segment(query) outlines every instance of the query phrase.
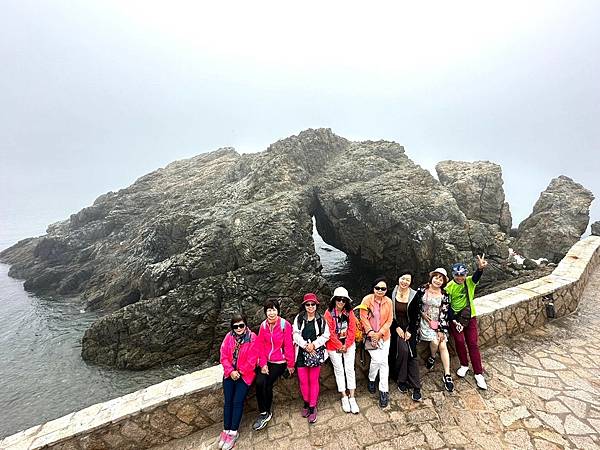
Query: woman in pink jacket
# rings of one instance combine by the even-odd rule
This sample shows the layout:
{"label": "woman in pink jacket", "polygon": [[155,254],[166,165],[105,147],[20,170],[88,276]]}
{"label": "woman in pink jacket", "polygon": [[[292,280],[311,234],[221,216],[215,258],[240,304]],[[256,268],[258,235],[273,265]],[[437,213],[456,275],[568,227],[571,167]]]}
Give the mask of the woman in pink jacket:
{"label": "woman in pink jacket", "polygon": [[280,377],[293,374],[295,367],[295,351],[292,338],[292,325],[287,321],[279,316],[280,310],[280,305],[276,298],[266,299],[264,306],[266,320],[261,323],[256,343],[256,347],[259,371],[256,380],[256,395],[258,404],[259,416],[253,425],[255,432],[265,427],[272,417],[273,386]]}
{"label": "woman in pink jacket", "polygon": [[220,359],[224,372],[223,388],[224,394],[224,428],[219,440],[219,447],[228,450],[234,447],[238,436],[238,430],[242,417],[244,402],[249,388],[255,377],[255,370],[257,358],[255,350],[256,335],[248,328],[245,316],[238,314],[234,314],[231,319],[231,332],[227,333],[222,343],[220,351]]}

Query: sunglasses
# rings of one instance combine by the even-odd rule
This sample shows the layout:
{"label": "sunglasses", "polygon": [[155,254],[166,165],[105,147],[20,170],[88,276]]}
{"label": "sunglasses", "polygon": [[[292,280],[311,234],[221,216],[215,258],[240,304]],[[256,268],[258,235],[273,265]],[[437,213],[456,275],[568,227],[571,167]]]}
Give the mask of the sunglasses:
{"label": "sunglasses", "polygon": [[237,323],[239,324],[234,324],[232,325],[232,329],[242,329],[246,327],[246,324],[242,323]]}
{"label": "sunglasses", "polygon": [[374,289],[378,291],[386,291],[387,289],[387,287],[385,287],[375,286]]}
{"label": "sunglasses", "polygon": [[307,307],[311,307],[316,306],[316,303],[305,303],[306,308]]}
{"label": "sunglasses", "polygon": [[338,297],[337,299],[336,297],[336,302],[340,302],[344,303],[346,302],[346,298],[342,297]]}

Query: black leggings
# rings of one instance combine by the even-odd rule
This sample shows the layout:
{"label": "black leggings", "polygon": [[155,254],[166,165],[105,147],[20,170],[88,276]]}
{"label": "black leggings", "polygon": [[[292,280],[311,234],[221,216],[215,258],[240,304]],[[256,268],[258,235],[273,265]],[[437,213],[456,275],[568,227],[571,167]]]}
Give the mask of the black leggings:
{"label": "black leggings", "polygon": [[281,377],[287,368],[286,363],[279,364],[267,362],[269,374],[265,375],[257,367],[256,388],[256,393],[259,413],[270,412],[271,410],[273,399],[273,387],[277,379]]}

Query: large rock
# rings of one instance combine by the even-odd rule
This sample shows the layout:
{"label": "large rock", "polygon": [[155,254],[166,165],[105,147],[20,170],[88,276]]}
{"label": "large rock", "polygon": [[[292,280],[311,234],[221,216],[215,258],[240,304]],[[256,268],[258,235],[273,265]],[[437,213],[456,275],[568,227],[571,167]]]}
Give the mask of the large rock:
{"label": "large rock", "polygon": [[502,171],[499,165],[486,161],[467,162],[461,161],[442,161],[435,166],[440,181],[452,194],[461,210],[467,218],[489,224],[497,224],[504,233],[509,234],[512,224],[512,220],[509,206],[505,199],[503,187]]}
{"label": "large rock", "polygon": [[46,236],[24,240],[0,254],[0,260],[12,264],[10,275],[24,279],[27,290],[65,295],[81,295],[91,307],[108,312],[87,330],[82,343],[85,360],[133,370],[187,357],[199,361],[214,359],[232,313],[242,309],[256,325],[262,317],[261,303],[269,296],[281,297],[284,315],[292,317],[304,292],[313,291],[327,297],[330,289],[322,276],[312,237],[312,215],[324,240],[373,269],[395,277],[401,268],[412,268],[420,282],[433,267],[448,266],[457,260],[473,261],[473,254],[485,252],[491,263],[485,280],[507,278],[502,265],[508,254],[506,234],[500,231],[498,207],[490,223],[466,218],[451,193],[428,172],[412,162],[399,144],[383,141],[350,142],[327,129],[309,130],[275,143],[262,153],[240,155],[232,149],[222,149],[168,165],[143,177],[128,188],[100,196],[93,205],[48,228]]}
{"label": "large rock", "polygon": [[587,228],[589,221],[589,209],[594,197],[590,191],[566,176],[560,176],[551,181],[546,190],[542,192],[531,213],[519,226],[517,237],[513,245],[516,251],[530,259],[546,258],[551,261],[558,262],[566,253],[573,244],[578,241]]}
{"label": "large rock", "polygon": [[600,221],[597,221],[591,224],[591,234],[595,236],[600,236]]}

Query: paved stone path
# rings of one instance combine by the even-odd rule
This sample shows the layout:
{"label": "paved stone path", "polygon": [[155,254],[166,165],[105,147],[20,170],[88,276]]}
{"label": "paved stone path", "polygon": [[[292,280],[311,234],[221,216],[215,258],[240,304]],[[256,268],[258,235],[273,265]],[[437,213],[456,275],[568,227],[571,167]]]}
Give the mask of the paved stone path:
{"label": "paved stone path", "polygon": [[[299,391],[277,392],[274,418],[264,430],[252,432],[250,427],[255,416],[254,399],[249,400],[246,415],[242,423],[237,449],[292,448],[296,450],[317,448],[332,449],[449,448],[482,449],[600,449],[600,270],[596,270],[588,285],[578,311],[572,315],[555,321],[539,329],[483,351],[483,358],[489,389],[485,391],[477,390],[470,372],[464,380],[455,378],[456,388],[454,394],[442,391],[439,367],[428,373],[422,370],[424,402],[415,404],[407,395],[392,389],[390,406],[383,411],[377,406],[376,397],[368,394],[363,382],[359,387],[357,399],[362,412],[358,415],[346,414],[342,412],[332,377],[327,377],[322,383],[331,389],[321,395],[318,423],[310,425],[299,414]],[[203,449],[217,448],[216,439],[223,425],[217,425],[158,448],[162,450]],[[453,368],[458,364],[454,357]]]}

